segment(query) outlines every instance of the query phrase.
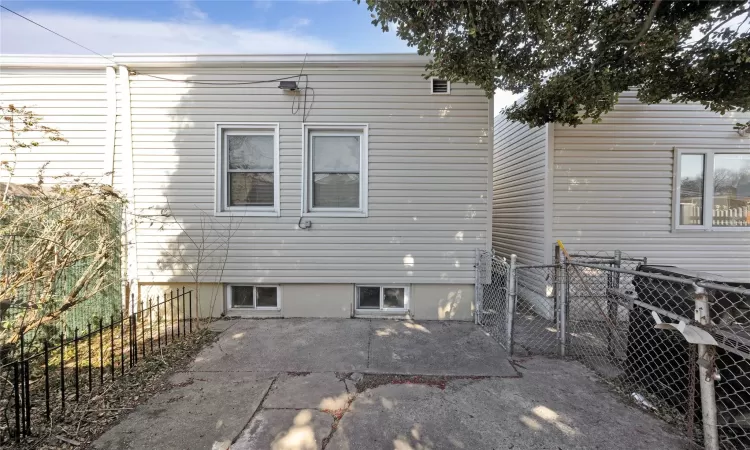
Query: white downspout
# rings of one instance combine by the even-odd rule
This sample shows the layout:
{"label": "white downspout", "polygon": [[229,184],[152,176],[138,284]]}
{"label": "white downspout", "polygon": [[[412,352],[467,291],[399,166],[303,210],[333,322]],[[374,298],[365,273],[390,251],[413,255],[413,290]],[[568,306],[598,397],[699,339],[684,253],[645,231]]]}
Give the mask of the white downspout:
{"label": "white downspout", "polygon": [[116,81],[117,83],[115,68],[111,66],[106,67],[107,109],[105,136],[104,156],[101,182],[110,186],[114,184],[114,171],[115,141],[116,113],[117,102]]}
{"label": "white downspout", "polygon": [[[127,201],[125,221],[127,246],[127,267],[126,276],[131,295],[138,299],[139,295],[138,286],[137,240],[135,210],[133,157],[132,138],[131,103],[129,79],[129,69],[125,66],[119,66],[119,79],[122,97],[122,116],[123,152],[122,156],[123,170],[122,182]],[[135,302],[130,302],[131,313],[136,312]]]}

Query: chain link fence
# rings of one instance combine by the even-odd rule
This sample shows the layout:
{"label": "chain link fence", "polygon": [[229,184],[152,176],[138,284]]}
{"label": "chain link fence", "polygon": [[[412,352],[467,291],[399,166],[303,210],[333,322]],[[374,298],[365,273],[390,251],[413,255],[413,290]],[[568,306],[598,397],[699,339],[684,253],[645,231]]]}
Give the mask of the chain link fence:
{"label": "chain link fence", "polygon": [[[543,266],[516,265],[515,258],[504,259],[487,252],[479,252],[477,262],[477,322],[513,355],[558,355],[578,360],[593,370],[621,394],[683,430],[688,437],[710,449],[750,449],[750,284],[668,267],[648,265],[645,259],[632,258],[621,253],[569,254],[558,251],[555,264]],[[487,305],[493,305],[493,316],[485,315]],[[487,276],[488,267],[500,275]]]}

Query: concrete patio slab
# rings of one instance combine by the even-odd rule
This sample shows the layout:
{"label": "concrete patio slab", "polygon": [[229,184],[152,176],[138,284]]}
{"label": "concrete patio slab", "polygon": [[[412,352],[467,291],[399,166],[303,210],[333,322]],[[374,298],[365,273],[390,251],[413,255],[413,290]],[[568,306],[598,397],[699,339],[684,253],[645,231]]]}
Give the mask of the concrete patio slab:
{"label": "concrete patio slab", "polygon": [[[588,370],[577,362],[533,357],[519,362],[519,373],[510,365],[503,350],[474,324],[377,320],[292,320],[238,320],[224,331],[217,342],[199,354],[192,367],[194,371],[177,374],[170,380],[174,387],[142,404],[93,444],[97,449],[228,449],[319,449],[324,439],[330,436],[326,450],[348,450],[442,448],[485,449],[649,449],[678,450],[693,448],[664,423],[613,394]],[[445,378],[407,377],[402,375],[439,375]],[[356,394],[356,386],[366,390]]]}
{"label": "concrete patio slab", "polygon": [[410,321],[374,320],[372,324],[373,331],[371,336],[369,372],[407,374],[459,376],[517,376],[517,373],[510,363],[504,350],[489,336],[473,323],[465,322],[414,322]]}
{"label": "concrete patio slab", "polygon": [[665,423],[621,401],[591,377],[590,372],[576,362],[540,358],[524,362],[522,378],[491,378],[479,380],[459,380],[450,382],[445,389],[422,385],[386,384],[360,394],[339,423],[326,450],[395,449],[439,448],[532,450],[541,449],[563,449],[682,450],[690,447],[688,442],[675,435]]}
{"label": "concrete patio slab", "polygon": [[282,410],[266,409],[256,415],[245,430],[231,447],[232,450],[257,450],[261,449],[282,450],[313,450],[320,449],[324,438],[330,434],[334,418],[329,414],[312,410]]}
{"label": "concrete patio slab", "polygon": [[305,372],[352,371],[366,367],[370,326],[369,321],[351,320],[270,319],[266,320],[240,320],[221,336],[216,344],[199,355],[190,370],[203,371],[207,370],[234,371],[282,371]]}
{"label": "concrete patio slab", "polygon": [[241,432],[262,401],[272,382],[273,377],[249,373],[209,373],[193,372],[176,374],[170,381],[175,385],[171,390],[158,394],[139,406],[122,421],[103,434],[94,444],[94,448],[106,450],[141,449],[179,450],[190,449],[210,449],[214,442],[232,440]]}
{"label": "concrete patio slab", "polygon": [[354,396],[354,391],[349,392],[345,383],[334,374],[335,373],[315,373],[303,375],[294,375],[282,374],[277,379],[263,404],[265,408],[302,408],[333,411],[340,410],[347,407],[350,401]]}

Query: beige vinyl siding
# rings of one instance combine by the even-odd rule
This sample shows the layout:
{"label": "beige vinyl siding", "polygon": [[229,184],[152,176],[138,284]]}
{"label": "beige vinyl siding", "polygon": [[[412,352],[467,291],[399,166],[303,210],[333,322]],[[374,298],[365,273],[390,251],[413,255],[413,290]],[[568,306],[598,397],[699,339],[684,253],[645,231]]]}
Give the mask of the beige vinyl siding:
{"label": "beige vinyl siding", "polygon": [[[24,106],[42,118],[41,124],[58,129],[69,142],[52,142],[39,138],[40,146],[29,150],[19,149],[17,157],[18,164],[13,179],[13,183],[36,183],[38,170],[47,162],[44,173],[48,183],[58,182],[53,178],[69,175],[76,177],[101,177],[104,164],[104,147],[106,140],[107,94],[105,69],[27,69],[0,67],[0,102],[4,105],[13,104],[18,107]],[[27,137],[33,136],[28,132]]]}
{"label": "beige vinyl siding", "polygon": [[[193,265],[197,258],[196,246],[217,249],[200,267],[202,281],[285,283],[474,283],[474,249],[485,246],[487,229],[488,123],[488,100],[480,89],[455,83],[449,96],[430,96],[430,83],[422,77],[423,67],[416,65],[409,67],[306,67],[303,72],[310,74],[307,123],[369,124],[369,216],[365,218],[311,217],[312,229],[299,230],[302,188],[302,112],[292,114],[293,95],[278,89],[278,82],[239,86],[219,86],[165,81],[142,75],[130,76],[134,168],[135,206],[140,218],[137,230],[139,277],[144,282],[191,281],[186,262]],[[280,217],[214,217],[214,138],[216,122],[259,122],[280,124]],[[148,73],[167,78],[208,82],[257,81],[299,74],[299,69],[169,69],[149,68]],[[173,217],[160,216],[169,204]],[[230,249],[224,265],[224,248]],[[229,228],[233,237],[224,240]]]}
{"label": "beige vinyl siding", "polygon": [[672,217],[674,148],[704,150],[740,149],[750,151],[750,139],[741,137],[731,128],[735,122],[750,119],[750,114],[722,115],[705,110],[701,105],[664,103],[656,105],[645,105],[638,102],[633,91],[623,94],[615,110],[604,116],[600,124],[585,124],[575,128],[556,125],[554,140],[554,205],[553,238],[562,240],[570,250],[593,251],[621,250],[633,256],[647,256],[652,263],[667,264],[726,275],[747,277],[750,273],[750,231],[672,231]]}
{"label": "beige vinyl siding", "polygon": [[520,264],[544,264],[545,252],[545,210],[547,127],[530,128],[526,125],[510,121],[499,115],[495,122],[493,173],[493,214],[492,245],[498,255],[507,257],[516,253]]}

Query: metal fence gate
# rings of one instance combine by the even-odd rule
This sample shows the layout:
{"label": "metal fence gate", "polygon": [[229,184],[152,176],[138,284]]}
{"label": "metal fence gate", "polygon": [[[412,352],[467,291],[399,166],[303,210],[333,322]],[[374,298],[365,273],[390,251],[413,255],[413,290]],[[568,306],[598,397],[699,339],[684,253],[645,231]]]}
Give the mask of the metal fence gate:
{"label": "metal fence gate", "polygon": [[692,276],[680,276],[678,270],[660,272],[658,267],[645,265],[646,259],[631,258],[618,252],[593,254],[564,254],[558,250],[555,264],[535,266],[517,264],[515,256],[505,258],[479,250],[476,262],[476,322],[512,355],[544,355],[568,357],[578,360],[593,370],[621,394],[683,430],[688,437],[710,449],[750,449],[750,289],[730,282],[718,282]]}

